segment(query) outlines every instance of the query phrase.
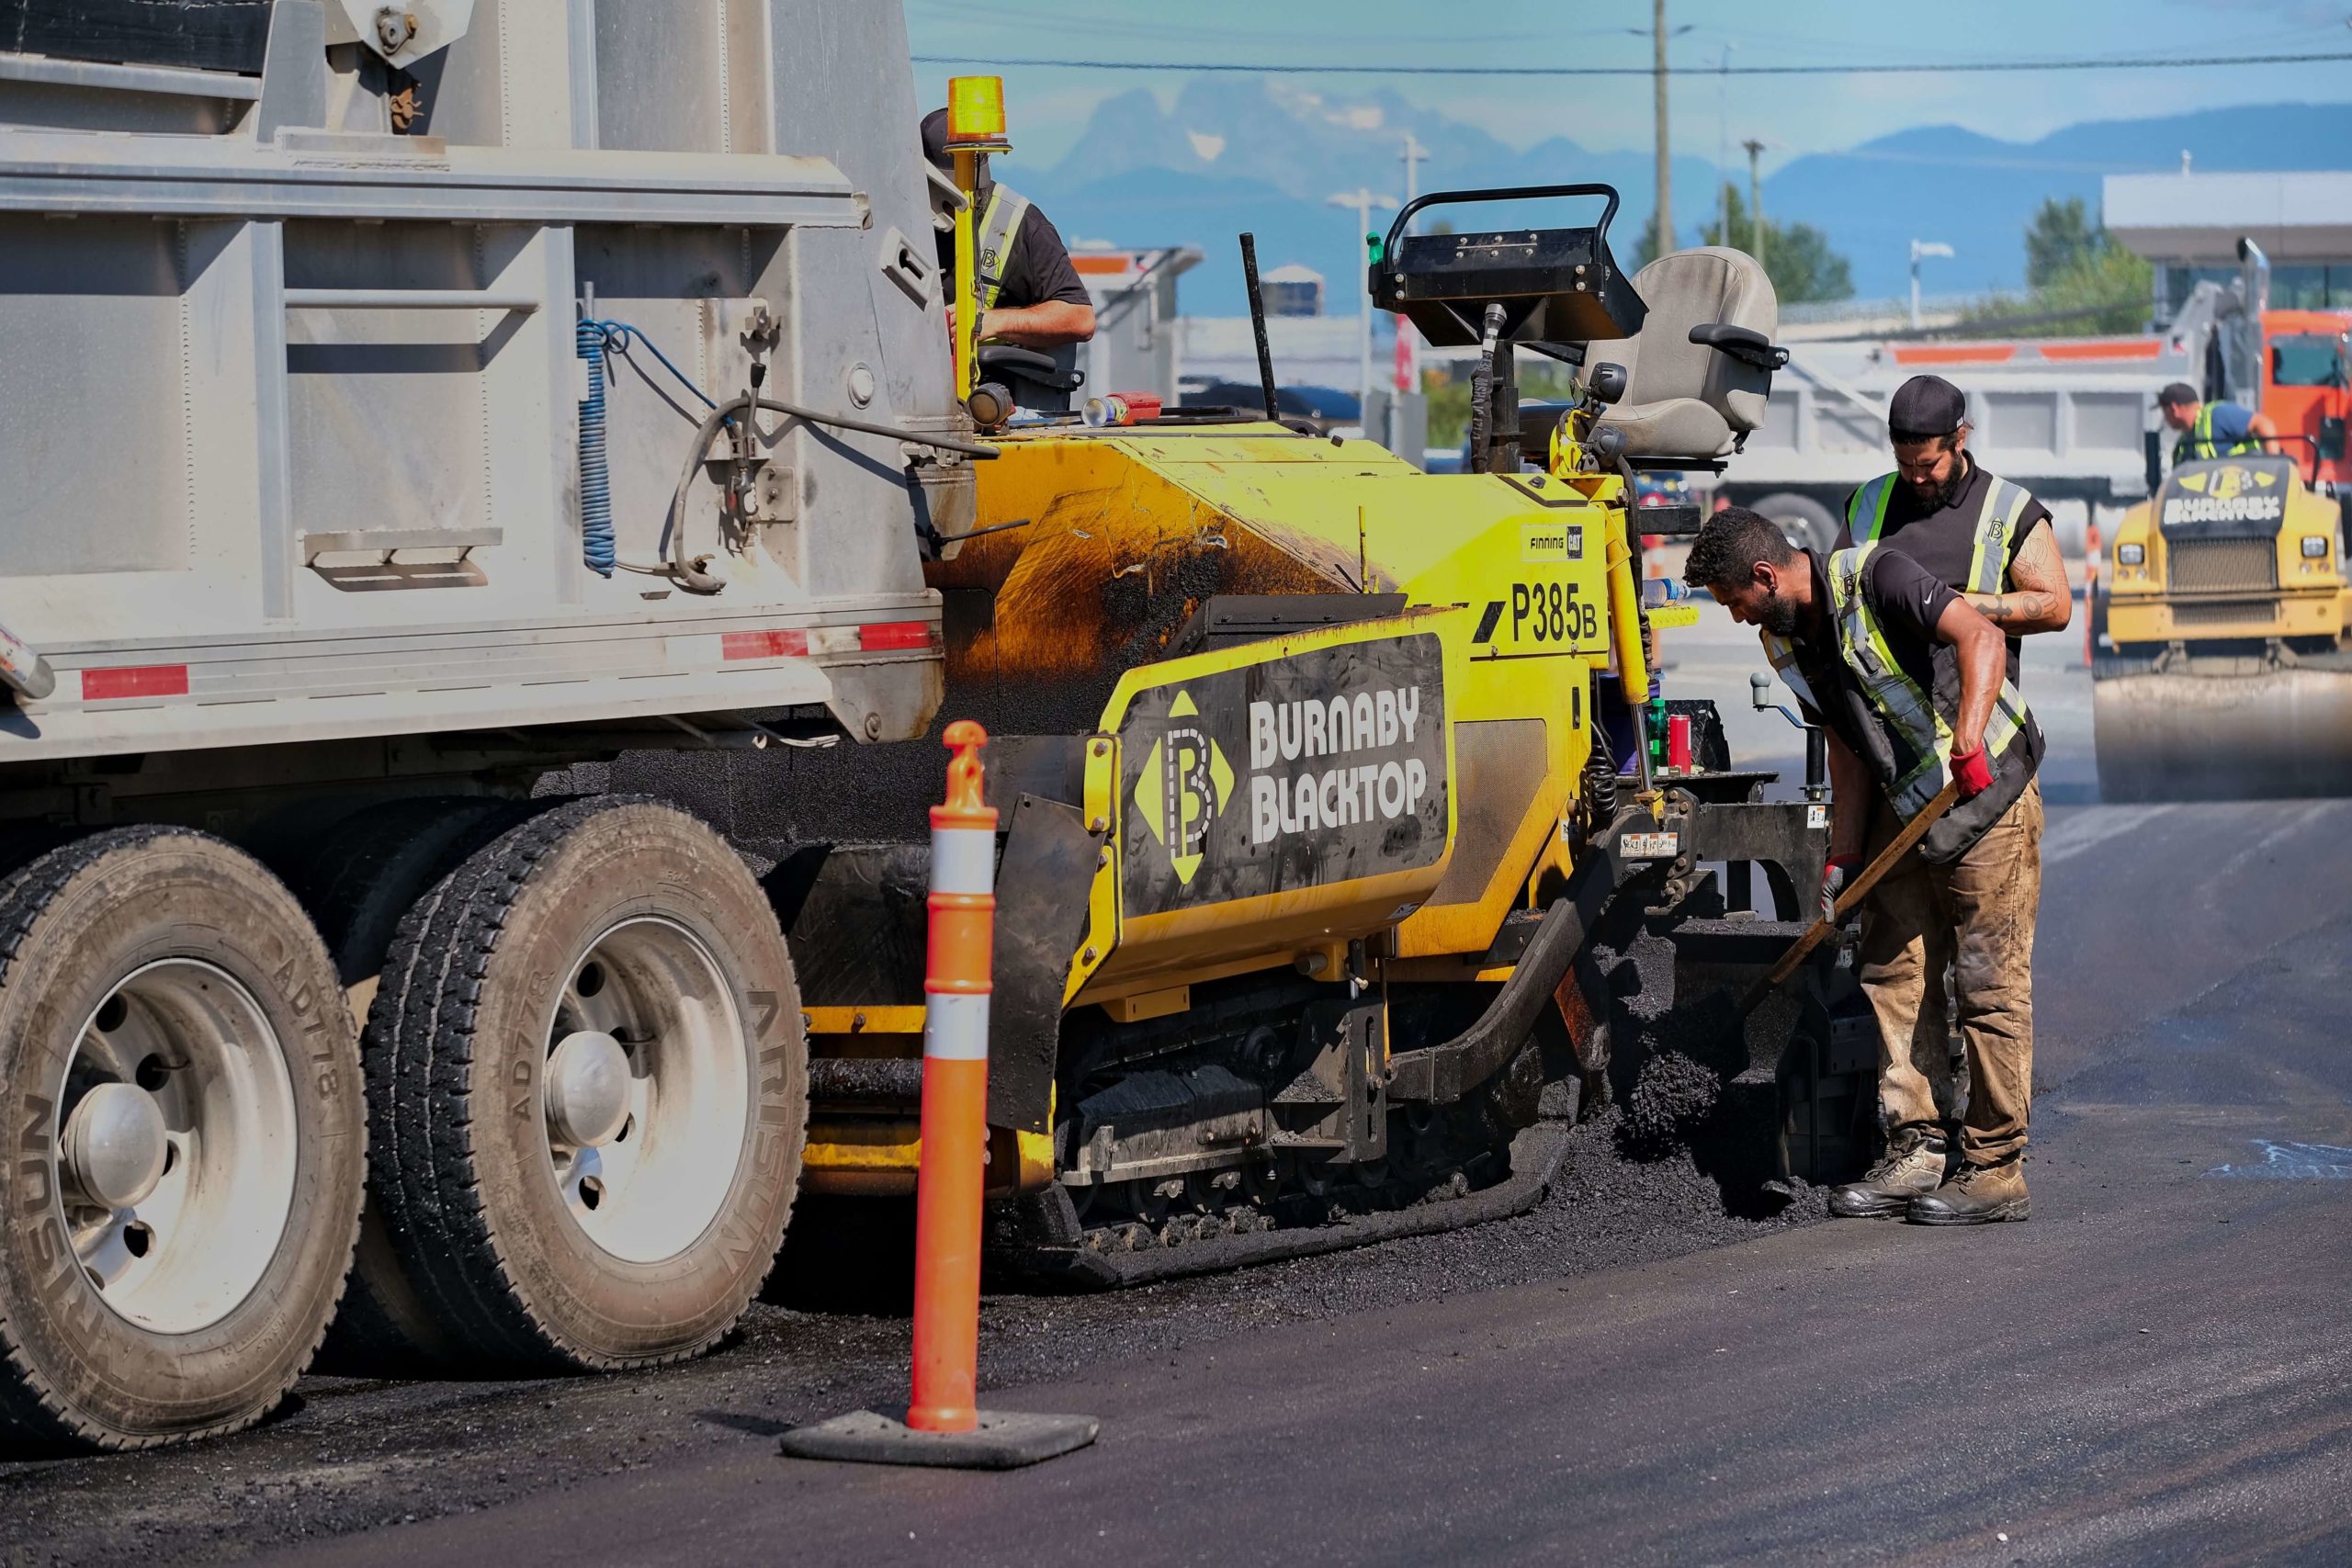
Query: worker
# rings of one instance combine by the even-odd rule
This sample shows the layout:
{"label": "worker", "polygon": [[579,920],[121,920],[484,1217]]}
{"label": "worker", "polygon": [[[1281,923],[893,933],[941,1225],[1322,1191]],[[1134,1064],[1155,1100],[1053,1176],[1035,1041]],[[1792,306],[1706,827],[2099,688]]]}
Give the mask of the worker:
{"label": "worker", "polygon": [[[2048,509],[2019,486],[1984,470],[1967,448],[1971,430],[1963,392],[1943,378],[1920,374],[1902,384],[1889,405],[1889,427],[1895,469],[1858,488],[1849,497],[1839,547],[1879,541],[1894,545],[2006,633],[2007,680],[2021,689],[2021,639],[2025,635],[2063,630],[2071,622],[2072,591]],[[1871,995],[1888,999],[1879,1010],[1889,1050],[1897,1059],[1895,1098],[1906,1103],[1924,1089],[1941,1106],[1948,1128],[1959,1115],[1947,1012],[1947,990],[1962,980],[1942,923],[1923,913],[1934,896],[1928,871],[1917,853],[1906,855],[1871,892],[1860,911],[1860,972]],[[1894,840],[1900,825],[1883,803],[1873,807],[1856,853],[1831,862],[1825,895],[1832,900],[1847,880]]]}
{"label": "worker", "polygon": [[1970,1090],[1956,1149],[1909,1043],[1918,1038],[1924,972],[1864,965],[1861,981],[1881,1022],[1880,1099],[1887,1147],[1861,1179],[1833,1191],[1830,1211],[1841,1216],[1905,1216],[1922,1224],[1969,1224],[2029,1217],[2024,1173],[2031,1080],[2030,964],[2040,888],[2041,732],[2006,670],[2002,630],[1897,546],[1872,540],[1823,557],[1795,548],[1773,523],[1737,506],[1709,518],[1688,555],[1687,581],[1708,589],[1736,620],[1761,627],[1766,650],[1826,740],[1833,788],[1832,858],[1859,865],[1872,807],[1879,801],[1907,824],[1952,781],[1959,798],[1918,841],[1918,897],[1889,901],[1874,914],[1882,946],[1924,949],[1932,939],[1955,952]]}
{"label": "worker", "polygon": [[[986,179],[974,197],[978,205],[976,252],[980,312],[974,339],[1047,352],[1091,341],[1096,327],[1095,310],[1057,230],[1033,204],[1001,184]],[[952,173],[946,108],[930,113],[922,123],[922,150],[931,164]],[[953,235],[941,235],[937,243],[942,275],[953,273]],[[950,288],[950,314],[964,295]]]}
{"label": "worker", "polygon": [[2195,389],[2186,383],[2177,382],[2165,386],[2158,395],[2159,411],[2167,427],[2181,434],[2174,450],[2174,464],[2222,457],[2277,451],[2278,427],[2269,416],[2233,401],[2202,402]]}
{"label": "worker", "polygon": [[2073,594],[2047,508],[2023,489],[1985,471],[1966,448],[1971,427],[1962,390],[1939,376],[1921,375],[1904,382],[1891,402],[1888,420],[1895,470],[1858,487],[1849,498],[1838,547],[1875,541],[1893,542],[2007,634],[2007,675],[2014,683],[2018,679],[2021,636],[2065,629],[2071,619]]}

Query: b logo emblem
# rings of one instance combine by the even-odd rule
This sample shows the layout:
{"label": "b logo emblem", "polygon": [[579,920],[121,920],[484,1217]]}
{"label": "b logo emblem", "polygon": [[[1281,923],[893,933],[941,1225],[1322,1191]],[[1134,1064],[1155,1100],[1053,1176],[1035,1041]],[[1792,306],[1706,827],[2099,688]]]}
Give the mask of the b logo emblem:
{"label": "b logo emblem", "polygon": [[1146,827],[1166,850],[1180,882],[1188,886],[1200,866],[1210,826],[1233,795],[1234,774],[1221,749],[1200,727],[1178,722],[1186,717],[1198,717],[1198,710],[1188,694],[1178,694],[1169,710],[1169,728],[1145,756],[1133,798]]}

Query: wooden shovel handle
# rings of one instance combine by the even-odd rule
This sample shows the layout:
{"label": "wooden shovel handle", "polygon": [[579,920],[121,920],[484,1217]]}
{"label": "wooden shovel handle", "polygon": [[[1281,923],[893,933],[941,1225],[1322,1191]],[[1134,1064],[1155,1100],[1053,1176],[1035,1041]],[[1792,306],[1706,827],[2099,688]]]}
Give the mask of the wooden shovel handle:
{"label": "wooden shovel handle", "polygon": [[1837,897],[1834,919],[1817,919],[1765,976],[1751,987],[1741,1001],[1739,1011],[1744,1018],[1789,978],[1835,928],[1925,835],[1959,797],[1957,781],[1951,781]]}

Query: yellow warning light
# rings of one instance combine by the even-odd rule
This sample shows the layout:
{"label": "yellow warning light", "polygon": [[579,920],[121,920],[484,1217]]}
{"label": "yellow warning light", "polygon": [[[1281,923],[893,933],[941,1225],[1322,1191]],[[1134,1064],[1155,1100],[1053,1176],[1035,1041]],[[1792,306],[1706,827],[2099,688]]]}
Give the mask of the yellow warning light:
{"label": "yellow warning light", "polygon": [[952,77],[949,82],[948,143],[951,149],[995,151],[1009,148],[1001,77],[992,76]]}

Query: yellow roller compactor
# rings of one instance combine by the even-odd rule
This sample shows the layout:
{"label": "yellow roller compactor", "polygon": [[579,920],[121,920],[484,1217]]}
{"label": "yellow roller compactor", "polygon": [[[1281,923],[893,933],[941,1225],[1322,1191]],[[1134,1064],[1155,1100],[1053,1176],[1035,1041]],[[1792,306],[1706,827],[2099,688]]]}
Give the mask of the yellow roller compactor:
{"label": "yellow roller compactor", "polygon": [[[1594,186],[1431,196],[1419,206],[1571,195],[1605,204],[1599,226],[1409,236],[1400,217],[1372,286],[1436,342],[1484,343],[1474,474],[1427,476],[1369,442],[1326,439],[1236,411],[1100,429],[1051,419],[1007,427],[979,475],[977,523],[926,569],[944,603],[948,713],[989,726],[989,786],[1004,816],[991,1052],[992,1181],[1010,1199],[1003,1252],[1035,1270],[1114,1284],[1462,1224],[1533,1202],[1557,1164],[1567,1107],[1631,1095],[1641,1129],[1664,1140],[1709,1123],[1751,1190],[1781,1174],[1828,1175],[1860,1152],[1869,1111],[1865,1032],[1835,1023],[1818,987],[1750,1041],[1690,1003],[1760,971],[1802,927],[1747,907],[1757,863],[1782,917],[1801,917],[1826,849],[1820,800],[1762,804],[1763,774],[1729,771],[1713,705],[1657,696],[1628,513],[1633,462],[1713,462],[1753,423],[1776,361],[1770,287],[1737,252],[1683,253],[1629,283],[1605,242],[1615,193]],[[771,878],[793,944],[813,1054],[806,1186],[819,1194],[903,1194],[915,1174],[923,790],[936,786],[936,749],[920,747],[889,801],[876,802],[875,754],[792,760],[797,795],[863,791],[878,841],[800,844]],[[1535,470],[1523,461],[1510,350],[1526,344],[1579,366],[1591,341],[1636,364],[1589,363]],[[1668,768],[1668,736],[1691,726],[1690,764]]]}
{"label": "yellow roller compactor", "polygon": [[2293,457],[2253,454],[2182,463],[2167,476],[2153,500],[2129,512],[2117,535],[2111,579],[2093,626],[2096,743],[2101,792],[2113,801],[2352,794],[2352,599],[2343,569],[2343,513],[2330,487],[2307,484]]}

